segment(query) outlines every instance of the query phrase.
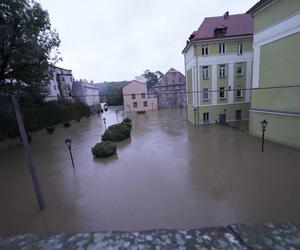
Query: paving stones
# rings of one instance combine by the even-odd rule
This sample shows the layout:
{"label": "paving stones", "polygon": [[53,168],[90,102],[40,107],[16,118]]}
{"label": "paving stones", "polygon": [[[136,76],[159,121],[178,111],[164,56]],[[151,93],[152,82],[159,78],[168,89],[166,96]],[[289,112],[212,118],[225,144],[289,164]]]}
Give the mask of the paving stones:
{"label": "paving stones", "polygon": [[24,250],[29,249],[86,249],[90,250],[95,249],[132,249],[136,250],[153,249],[159,250],[170,249],[177,249],[181,250],[190,249],[228,249],[232,250],[237,249],[300,249],[300,223],[293,224],[287,223],[284,224],[243,225],[239,224],[232,225],[226,228],[224,227],[204,228],[195,230],[156,230],[137,232],[105,232],[49,235],[39,234],[26,234],[3,238],[0,237],[0,249],[20,249]]}
{"label": "paving stones", "polygon": [[138,250],[149,249],[178,249],[182,250],[189,249],[245,249],[239,242],[232,233],[225,228],[219,227],[221,228],[206,228],[198,230],[155,230],[149,231],[128,233],[124,232],[106,232],[88,233],[68,234],[46,235],[28,234],[5,238],[0,239],[0,248],[7,249],[91,249],[134,249]]}
{"label": "paving stones", "polygon": [[248,225],[238,224],[229,226],[240,238],[246,245],[252,249],[274,249],[278,250],[291,249],[300,249],[300,223],[286,223],[274,224],[269,223],[269,224]]}

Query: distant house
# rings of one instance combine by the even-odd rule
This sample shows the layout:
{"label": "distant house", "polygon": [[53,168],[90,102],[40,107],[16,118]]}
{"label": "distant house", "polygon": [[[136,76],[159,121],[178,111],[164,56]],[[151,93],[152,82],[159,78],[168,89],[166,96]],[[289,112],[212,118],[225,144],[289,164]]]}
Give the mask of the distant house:
{"label": "distant house", "polygon": [[157,84],[152,87],[153,92],[157,95],[158,101],[158,106],[161,110],[161,108],[166,108],[185,107],[186,105],[186,89],[185,76],[174,68],[170,68],[166,73],[159,81]]}
{"label": "distant house", "polygon": [[157,99],[155,96],[148,94],[147,89],[147,87],[145,83],[134,80],[122,87],[123,98],[124,102],[124,111],[127,112],[141,111],[152,110],[157,109]]}
{"label": "distant house", "polygon": [[210,17],[206,17],[198,29],[191,34],[183,51],[185,62],[187,84],[188,120],[195,124],[222,121],[246,120],[249,118],[250,98],[250,93],[253,57],[252,47],[253,33],[253,20],[250,14],[239,14],[231,15],[227,12],[222,16]]}
{"label": "distant house", "polygon": [[93,106],[101,104],[100,103],[99,90],[97,86],[97,85],[92,82],[90,82],[90,83],[85,80],[80,80],[78,81],[74,81],[73,86],[73,93],[74,97],[80,100],[89,106]]}
{"label": "distant house", "polygon": [[57,100],[61,98],[66,99],[72,99],[72,91],[73,79],[72,70],[70,70],[54,66],[52,69],[53,77],[51,81],[50,79],[50,83],[51,84],[46,87],[46,92],[48,93],[45,99],[48,101]]}

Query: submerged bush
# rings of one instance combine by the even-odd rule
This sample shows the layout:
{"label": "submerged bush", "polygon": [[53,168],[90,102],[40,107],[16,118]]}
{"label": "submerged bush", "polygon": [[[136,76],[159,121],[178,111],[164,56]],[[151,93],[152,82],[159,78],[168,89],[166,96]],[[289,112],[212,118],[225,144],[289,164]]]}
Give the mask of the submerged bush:
{"label": "submerged bush", "polygon": [[115,143],[109,141],[105,141],[103,142],[97,143],[91,150],[94,157],[107,157],[112,155],[116,153],[116,151],[117,147]]}
{"label": "submerged bush", "polygon": [[50,126],[52,127],[47,127],[46,130],[48,134],[52,134],[55,130],[55,126]]}
{"label": "submerged bush", "polygon": [[116,124],[109,127],[102,136],[102,141],[111,141],[115,142],[122,141],[130,137],[131,128],[131,124],[129,127],[129,125],[124,123],[119,123],[121,124]]}
{"label": "submerged bush", "polygon": [[69,121],[65,121],[64,123],[63,121],[63,126],[66,128],[71,126],[71,123]]}
{"label": "submerged bush", "polygon": [[133,121],[129,118],[125,118],[123,121],[123,123],[131,123]]}

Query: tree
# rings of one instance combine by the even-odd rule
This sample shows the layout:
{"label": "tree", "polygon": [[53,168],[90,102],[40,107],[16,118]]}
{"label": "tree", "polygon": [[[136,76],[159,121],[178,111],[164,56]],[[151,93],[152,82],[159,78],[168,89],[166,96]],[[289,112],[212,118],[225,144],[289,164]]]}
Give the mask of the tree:
{"label": "tree", "polygon": [[150,70],[146,70],[143,75],[147,80],[146,84],[148,89],[152,88],[156,83],[157,85],[157,83],[163,75],[160,71],[152,72]]}
{"label": "tree", "polygon": [[122,90],[120,88],[116,88],[114,89],[113,89],[107,97],[107,101],[108,105],[123,105],[123,99]]}
{"label": "tree", "polygon": [[32,97],[33,96],[39,95],[45,91],[45,87],[49,82],[52,77],[51,65],[58,61],[58,53],[57,49],[60,43],[59,37],[56,31],[51,30],[51,26],[49,16],[47,11],[42,9],[41,5],[33,0],[1,0],[0,5],[0,94],[4,95],[14,93]]}

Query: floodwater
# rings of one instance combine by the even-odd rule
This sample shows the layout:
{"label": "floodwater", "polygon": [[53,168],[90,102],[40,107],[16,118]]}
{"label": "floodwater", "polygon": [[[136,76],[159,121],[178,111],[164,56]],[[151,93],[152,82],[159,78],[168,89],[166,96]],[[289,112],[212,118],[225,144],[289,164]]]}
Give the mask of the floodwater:
{"label": "floodwater", "polygon": [[[145,114],[131,114],[133,121],[132,138],[119,144],[117,155],[106,159],[94,159],[91,153],[91,147],[99,141],[104,130],[103,116],[107,117],[107,126],[116,122],[116,113],[113,109],[101,116],[97,115],[82,119],[79,123],[73,120],[71,128],[63,128],[60,124],[54,134],[48,135],[41,130],[31,144],[33,155],[46,204],[46,210],[39,211],[36,202],[22,147],[16,143],[0,147],[0,234],[6,235],[29,232],[40,232],[45,233],[114,230],[180,229],[188,229],[206,226],[227,225],[233,223],[248,223],[300,221],[300,165],[300,151],[289,147],[266,141],[264,154],[260,152],[260,139],[233,129],[216,125],[204,125],[195,127],[187,121],[184,109],[150,111]],[[63,141],[68,137],[72,138],[72,148],[75,166],[73,171],[68,151]],[[122,113],[118,112],[118,120],[122,120]]]}

